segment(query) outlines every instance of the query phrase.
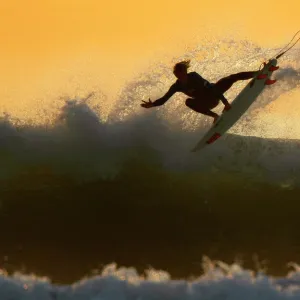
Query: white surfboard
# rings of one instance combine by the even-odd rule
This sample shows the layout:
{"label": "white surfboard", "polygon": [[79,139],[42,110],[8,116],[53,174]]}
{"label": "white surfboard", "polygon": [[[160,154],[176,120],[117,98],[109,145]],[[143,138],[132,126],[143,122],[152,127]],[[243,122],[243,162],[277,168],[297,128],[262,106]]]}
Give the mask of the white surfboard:
{"label": "white surfboard", "polygon": [[[266,80],[270,79],[273,72],[268,69],[272,66],[277,66],[277,60],[272,58],[268,63],[264,65],[263,69],[259,72],[255,78],[253,78],[231,103],[231,109],[227,111],[224,111],[217,121],[192,150],[192,152],[198,151],[208,145],[212,144],[219,138],[227,132],[239,119],[247,110],[256,99],[266,86]],[[258,79],[257,76],[261,74],[267,74],[267,77],[264,79]]]}

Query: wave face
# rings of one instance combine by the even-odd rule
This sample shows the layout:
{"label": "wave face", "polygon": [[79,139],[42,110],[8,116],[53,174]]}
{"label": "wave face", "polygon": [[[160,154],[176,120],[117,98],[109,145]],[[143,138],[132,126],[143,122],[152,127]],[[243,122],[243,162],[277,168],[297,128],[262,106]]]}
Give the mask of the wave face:
{"label": "wave face", "polygon": [[[140,107],[140,100],[160,97],[174,80],[172,73],[172,63],[187,58],[192,59],[192,68],[213,82],[232,73],[258,68],[258,61],[261,56],[269,57],[274,55],[274,49],[262,49],[249,42],[230,40],[201,45],[168,63],[156,62],[125,86],[114,103],[101,93],[95,93],[88,99],[68,99],[57,112],[51,123],[35,124],[18,121],[7,113],[0,121],[1,159],[0,179],[1,213],[0,225],[3,246],[0,253],[4,257],[3,266],[10,274],[20,269],[50,277],[59,282],[69,282],[80,278],[96,265],[106,265],[113,261],[142,270],[149,265],[168,270],[174,276],[184,277],[198,273],[199,269],[193,262],[203,255],[227,261],[239,258],[253,268],[253,254],[269,260],[269,269],[272,274],[283,274],[286,262],[296,259],[299,252],[298,217],[300,174],[300,136],[296,123],[291,127],[282,120],[290,119],[295,109],[288,112],[284,119],[275,113],[271,120],[273,138],[268,137],[264,115],[269,113],[270,106],[300,89],[299,52],[291,50],[280,63],[281,69],[273,74],[278,83],[267,88],[233,129],[215,144],[201,152],[191,153],[191,149],[209,127],[211,120],[197,114],[185,107],[183,95],[176,95],[162,107],[146,110]],[[246,83],[239,82],[225,95],[232,100]],[[216,283],[228,290],[235,280],[225,279]],[[261,282],[256,286],[247,281],[241,289],[259,290]],[[53,267],[51,261],[56,254],[60,265],[68,264],[69,268]],[[173,290],[173,285],[168,283],[160,287],[163,294]],[[266,283],[267,293],[281,294]],[[194,284],[195,292],[204,288],[204,282]],[[94,281],[83,283],[82,291]],[[100,285],[108,279],[97,279]],[[150,284],[145,290],[155,288]],[[125,283],[115,283],[123,287]],[[132,292],[140,289],[132,287]],[[275,128],[280,125],[281,131]]]}
{"label": "wave face", "polygon": [[[267,105],[274,102],[283,95],[298,89],[300,80],[298,52],[287,54],[275,76],[279,83],[266,89],[249,110],[227,136],[205,151],[195,154],[189,152],[210,125],[211,120],[197,114],[185,107],[182,95],[178,94],[162,107],[144,111],[139,105],[141,100],[145,100],[150,95],[160,97],[174,80],[170,66],[157,62],[125,87],[108,113],[105,107],[109,101],[105,96],[100,97],[94,96],[99,102],[96,107],[89,105],[89,99],[68,100],[58,113],[56,118],[51,125],[20,125],[7,115],[1,119],[0,128],[2,151],[0,158],[5,165],[0,174],[1,178],[13,178],[21,173],[36,169],[47,169],[55,174],[67,174],[80,180],[91,178],[105,178],[114,176],[127,166],[128,160],[141,165],[155,163],[168,172],[189,172],[193,171],[207,174],[213,169],[228,173],[239,172],[246,174],[261,174],[262,180],[276,177],[282,181],[290,181],[298,185],[297,177],[299,168],[299,143],[297,139],[300,135],[294,134],[294,138],[289,138],[289,127],[275,138],[271,139],[266,138],[268,132],[263,133],[262,124],[257,122]],[[246,69],[257,69],[258,55],[272,56],[275,50],[261,49],[248,42],[220,41],[206,46],[200,46],[174,61],[190,57],[194,63],[191,67],[212,82],[222,77]],[[233,86],[226,96],[232,100],[246,83],[241,81]],[[272,125],[276,132],[276,122]],[[263,138],[249,137],[249,135]]]}

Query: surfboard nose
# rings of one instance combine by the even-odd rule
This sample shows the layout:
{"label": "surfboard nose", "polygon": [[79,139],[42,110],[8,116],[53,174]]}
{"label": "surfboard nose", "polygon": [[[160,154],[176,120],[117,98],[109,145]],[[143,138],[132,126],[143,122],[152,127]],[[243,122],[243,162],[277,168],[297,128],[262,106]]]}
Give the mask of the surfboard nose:
{"label": "surfboard nose", "polygon": [[206,143],[209,144],[213,143],[214,142],[219,138],[221,137],[221,134],[220,134],[217,132],[215,133],[210,137]]}

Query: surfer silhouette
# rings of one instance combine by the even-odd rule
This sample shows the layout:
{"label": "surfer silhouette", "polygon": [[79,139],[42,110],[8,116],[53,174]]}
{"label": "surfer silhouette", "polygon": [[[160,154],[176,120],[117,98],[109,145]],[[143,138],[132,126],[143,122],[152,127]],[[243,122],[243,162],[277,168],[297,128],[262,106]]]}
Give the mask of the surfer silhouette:
{"label": "surfer silhouette", "polygon": [[173,73],[177,78],[176,82],[172,85],[164,96],[152,102],[149,97],[149,101],[142,101],[141,107],[148,108],[162,105],[172,96],[177,92],[181,92],[192,98],[187,98],[185,102],[186,106],[199,113],[212,117],[215,123],[220,115],[210,110],[218,106],[220,99],[224,105],[224,110],[229,110],[231,106],[223,94],[236,82],[240,80],[245,80],[253,78],[256,75],[257,71],[246,72],[242,72],[230,75],[221,79],[215,83],[211,83],[195,72],[188,72],[188,68],[190,67],[190,60],[185,60],[174,65]]}

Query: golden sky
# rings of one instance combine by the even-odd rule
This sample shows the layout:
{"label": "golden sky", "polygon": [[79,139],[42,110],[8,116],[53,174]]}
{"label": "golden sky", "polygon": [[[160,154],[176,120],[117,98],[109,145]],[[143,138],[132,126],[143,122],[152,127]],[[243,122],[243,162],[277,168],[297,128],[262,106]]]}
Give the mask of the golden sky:
{"label": "golden sky", "polygon": [[242,0],[189,1],[153,0],[149,1],[141,0],[107,0],[12,0],[6,1],[2,0],[0,4],[0,34],[1,38],[0,61],[2,71],[0,76],[2,104],[6,102],[28,101],[40,92],[61,90],[64,85],[68,93],[84,90],[99,83],[104,89],[118,88],[130,75],[134,70],[142,67],[151,58],[164,53],[177,55],[189,43],[209,32],[213,34],[236,34],[262,44],[281,46],[287,42],[300,27],[299,17],[300,0],[277,1],[263,0],[246,1]]}

